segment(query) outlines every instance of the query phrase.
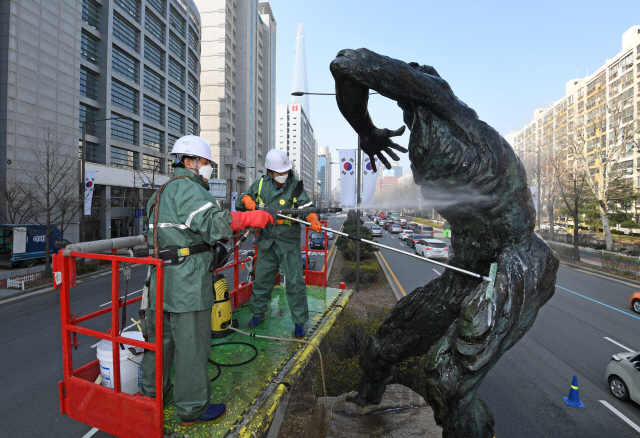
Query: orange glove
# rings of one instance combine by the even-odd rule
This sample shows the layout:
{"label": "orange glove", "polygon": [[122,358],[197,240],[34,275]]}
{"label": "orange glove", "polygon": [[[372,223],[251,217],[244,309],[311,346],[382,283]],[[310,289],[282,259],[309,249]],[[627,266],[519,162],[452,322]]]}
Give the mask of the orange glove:
{"label": "orange glove", "polygon": [[322,231],[321,227],[321,223],[319,221],[316,213],[312,213],[307,216],[306,220],[311,223],[310,228],[312,231],[316,232],[320,232]]}
{"label": "orange glove", "polygon": [[232,231],[238,231],[250,227],[265,228],[269,224],[273,224],[274,222],[273,217],[265,211],[259,210],[258,211],[246,212],[230,212],[233,220],[231,226]]}
{"label": "orange glove", "polygon": [[252,211],[256,210],[256,203],[249,195],[245,195],[242,199],[242,201],[245,207],[248,211]]}

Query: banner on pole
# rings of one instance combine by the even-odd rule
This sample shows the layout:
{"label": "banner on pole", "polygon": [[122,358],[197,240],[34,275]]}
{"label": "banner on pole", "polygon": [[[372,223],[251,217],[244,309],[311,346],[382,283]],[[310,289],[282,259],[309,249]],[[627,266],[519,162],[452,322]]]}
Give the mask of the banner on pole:
{"label": "banner on pole", "polygon": [[532,198],[535,208],[536,214],[536,218],[538,214],[538,198],[537,187],[530,187]]}
{"label": "banner on pole", "polygon": [[92,199],[95,186],[95,182],[97,171],[85,171],[85,186],[84,209],[84,215],[91,215],[91,211]]}
{"label": "banner on pole", "polygon": [[238,197],[238,192],[235,192],[235,191],[231,193],[231,200],[230,211],[236,211],[236,209],[235,205]]}
{"label": "banner on pole", "polygon": [[354,206],[357,204],[356,197],[356,161],[357,149],[341,149],[339,152],[340,174],[341,184],[341,204],[344,206]]}
{"label": "banner on pole", "polygon": [[[362,179],[363,183],[362,200],[362,205],[366,206],[373,203],[374,196],[376,189],[376,185],[379,174],[379,172],[374,172],[373,169],[372,162],[368,156],[364,158],[363,173]],[[382,164],[380,160],[376,160],[375,164],[377,169],[381,168]]]}

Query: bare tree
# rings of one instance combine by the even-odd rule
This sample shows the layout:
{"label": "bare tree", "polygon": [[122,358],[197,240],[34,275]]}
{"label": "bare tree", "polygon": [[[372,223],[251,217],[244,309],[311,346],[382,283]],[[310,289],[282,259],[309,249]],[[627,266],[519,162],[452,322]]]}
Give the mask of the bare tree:
{"label": "bare tree", "polygon": [[78,185],[77,172],[78,158],[77,147],[68,143],[68,135],[58,132],[52,124],[44,124],[41,129],[42,137],[35,138],[27,137],[31,155],[32,162],[22,164],[24,174],[31,174],[35,176],[28,183],[31,196],[31,221],[45,227],[46,240],[45,255],[45,276],[51,276],[50,253],[50,237],[57,226],[63,233],[70,223],[72,219],[77,218],[82,206],[78,200]]}
{"label": "bare tree", "polygon": [[34,212],[34,201],[31,187],[27,181],[20,180],[15,171],[7,171],[6,183],[0,193],[0,202],[2,206],[0,209],[0,217],[2,221],[11,224],[25,224],[32,221]]}
{"label": "bare tree", "polygon": [[586,201],[585,192],[587,184],[587,180],[590,176],[582,171],[574,160],[566,165],[566,172],[558,175],[558,181],[559,193],[569,213],[573,219],[574,228],[573,231],[573,260],[580,261],[579,246],[579,227],[580,211]]}
{"label": "bare tree", "polygon": [[637,146],[634,137],[633,102],[633,91],[630,98],[625,91],[616,96],[617,89],[611,88],[610,94],[615,96],[607,101],[605,81],[607,77],[604,73],[594,81],[593,89],[588,96],[586,114],[580,114],[570,136],[568,144],[577,164],[582,172],[587,176],[586,183],[596,200],[603,228],[605,243],[607,250],[611,250],[613,246],[613,240],[609,220],[607,215],[609,203],[610,189],[621,179],[626,177],[621,160],[632,155],[632,149]]}
{"label": "bare tree", "polygon": [[144,201],[149,198],[145,196],[145,190],[148,195],[150,190],[154,191],[168,180],[167,165],[167,161],[168,154],[161,154],[160,156],[156,156],[151,160],[143,164],[143,168],[136,168],[132,169],[133,187],[131,194],[131,208],[132,212],[131,216],[133,221],[135,221],[135,211],[147,208]]}

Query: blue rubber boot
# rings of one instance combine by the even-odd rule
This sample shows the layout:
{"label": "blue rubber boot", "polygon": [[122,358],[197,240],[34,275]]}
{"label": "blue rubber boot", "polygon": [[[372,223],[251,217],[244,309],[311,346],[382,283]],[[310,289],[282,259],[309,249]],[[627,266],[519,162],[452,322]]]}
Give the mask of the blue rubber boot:
{"label": "blue rubber boot", "polygon": [[208,409],[200,416],[194,419],[188,420],[181,420],[182,426],[189,426],[198,423],[212,421],[218,419],[226,413],[226,404],[209,404]]}
{"label": "blue rubber boot", "polygon": [[263,317],[253,316],[248,325],[249,328],[254,328],[261,324],[261,322],[263,322],[265,318]]}
{"label": "blue rubber boot", "polygon": [[295,326],[294,337],[297,339],[302,339],[304,338],[306,334],[306,329],[305,331],[304,325],[300,324],[295,324]]}

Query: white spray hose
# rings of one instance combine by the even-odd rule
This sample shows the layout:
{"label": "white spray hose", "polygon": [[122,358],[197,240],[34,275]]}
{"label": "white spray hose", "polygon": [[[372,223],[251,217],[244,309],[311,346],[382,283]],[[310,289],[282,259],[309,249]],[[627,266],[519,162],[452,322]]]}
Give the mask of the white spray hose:
{"label": "white spray hose", "polygon": [[263,335],[258,335],[253,333],[249,333],[238,329],[231,326],[228,326],[227,328],[247,336],[251,337],[269,339],[279,341],[296,342],[310,345],[314,347],[319,354],[321,371],[322,382],[325,401],[325,411],[327,411],[327,407],[328,403],[324,375],[322,355],[319,348],[314,344],[308,341],[298,339],[286,338],[275,337]]}
{"label": "white spray hose", "polygon": [[[392,247],[380,244],[374,241],[367,240],[362,238],[358,239],[356,236],[331,229],[332,228],[321,227],[323,230],[335,233],[353,240],[358,240],[378,247],[387,249],[407,256],[416,258],[420,260],[439,265],[446,269],[451,269],[488,282],[492,282],[491,278],[462,269],[432,260],[426,259],[417,255],[411,254]],[[276,215],[280,217],[298,222],[305,225],[309,226],[312,224],[300,219],[280,214]]]}

